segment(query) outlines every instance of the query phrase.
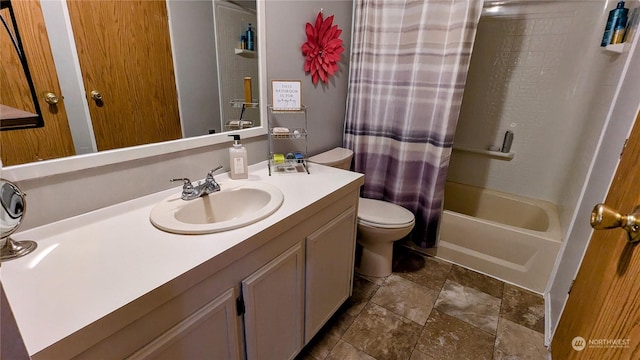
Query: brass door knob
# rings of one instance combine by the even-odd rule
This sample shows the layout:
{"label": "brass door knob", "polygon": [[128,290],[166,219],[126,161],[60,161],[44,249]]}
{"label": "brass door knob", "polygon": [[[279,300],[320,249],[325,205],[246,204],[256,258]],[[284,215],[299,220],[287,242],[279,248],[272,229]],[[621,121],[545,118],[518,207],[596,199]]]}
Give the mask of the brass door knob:
{"label": "brass door knob", "polygon": [[92,99],[96,101],[102,101],[102,96],[100,92],[96,90],[92,90],[90,94]]}
{"label": "brass door knob", "polygon": [[49,92],[45,94],[44,97],[45,102],[51,105],[54,105],[58,103],[59,101],[59,100],[58,96],[51,92]]}
{"label": "brass door knob", "polygon": [[619,228],[626,230],[629,236],[629,242],[634,243],[640,241],[640,205],[635,207],[632,213],[627,215],[622,214],[616,210],[604,204],[597,204],[592,211],[590,223],[593,228],[597,230]]}

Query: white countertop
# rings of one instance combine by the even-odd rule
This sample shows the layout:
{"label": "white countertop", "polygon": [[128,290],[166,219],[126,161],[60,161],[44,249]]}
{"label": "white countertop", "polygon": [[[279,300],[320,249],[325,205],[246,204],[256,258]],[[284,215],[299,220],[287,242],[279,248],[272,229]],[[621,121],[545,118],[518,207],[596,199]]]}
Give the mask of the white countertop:
{"label": "white countertop", "polygon": [[[181,186],[12,235],[13,240],[35,240],[39,245],[34,252],[22,258],[2,263],[0,278],[28,352],[33,355],[158,287],[183,274],[206,261],[219,260],[221,267],[234,260],[227,250],[234,248],[249,238],[345,186],[357,182],[361,184],[362,174],[311,164],[310,173],[268,175],[266,161],[249,167],[249,181],[261,181],[277,186],[284,193],[284,202],[278,210],[266,219],[238,229],[205,235],[181,235],[164,232],[154,227],[149,220],[150,211],[157,202],[180,191]],[[225,173],[215,177],[223,188],[230,180]]]}

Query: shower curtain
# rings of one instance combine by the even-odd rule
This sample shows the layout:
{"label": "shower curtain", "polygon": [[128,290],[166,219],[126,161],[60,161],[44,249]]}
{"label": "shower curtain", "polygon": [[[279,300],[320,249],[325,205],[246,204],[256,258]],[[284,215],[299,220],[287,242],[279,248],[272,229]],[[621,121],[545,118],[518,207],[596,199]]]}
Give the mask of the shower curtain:
{"label": "shower curtain", "polygon": [[420,247],[436,247],[438,227],[442,211],[446,175],[474,39],[482,8],[483,0],[357,0],[354,6],[354,25],[344,145],[354,151],[354,170],[366,174],[362,197],[381,199],[404,206],[416,215],[416,225],[412,234],[413,241]]}

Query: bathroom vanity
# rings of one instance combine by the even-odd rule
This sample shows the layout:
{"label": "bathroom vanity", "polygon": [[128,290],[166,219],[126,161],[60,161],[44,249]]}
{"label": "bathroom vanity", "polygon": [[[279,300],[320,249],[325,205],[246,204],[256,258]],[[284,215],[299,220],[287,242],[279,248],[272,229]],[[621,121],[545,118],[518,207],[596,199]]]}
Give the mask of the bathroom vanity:
{"label": "bathroom vanity", "polygon": [[[16,240],[32,239],[39,243],[35,252],[22,258],[3,263],[0,277],[28,353],[34,359],[187,359],[204,358],[227,359],[292,359],[350,295],[352,287],[358,195],[364,175],[314,164],[309,173],[268,176],[267,163],[250,166],[249,182],[262,182],[278,187],[285,197],[280,208],[263,220],[235,229],[211,234],[183,235],[162,231],[150,224],[149,215],[155,204],[180,191],[178,187],[13,235]],[[215,176],[222,188],[233,183],[225,174]]]}

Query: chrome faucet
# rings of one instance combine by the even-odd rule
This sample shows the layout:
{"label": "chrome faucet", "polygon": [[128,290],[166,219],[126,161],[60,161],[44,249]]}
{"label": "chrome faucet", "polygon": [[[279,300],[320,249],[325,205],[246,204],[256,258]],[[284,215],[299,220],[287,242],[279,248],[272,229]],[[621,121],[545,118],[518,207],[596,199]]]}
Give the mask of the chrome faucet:
{"label": "chrome faucet", "polygon": [[188,178],[177,178],[169,180],[172,182],[179,181],[183,181],[183,188],[181,196],[182,200],[192,200],[202,196],[207,195],[214,192],[220,191],[220,186],[215,180],[213,176],[214,172],[223,168],[223,166],[219,166],[214,169],[210,170],[207,175],[204,183],[199,182],[195,187],[192,183]]}

